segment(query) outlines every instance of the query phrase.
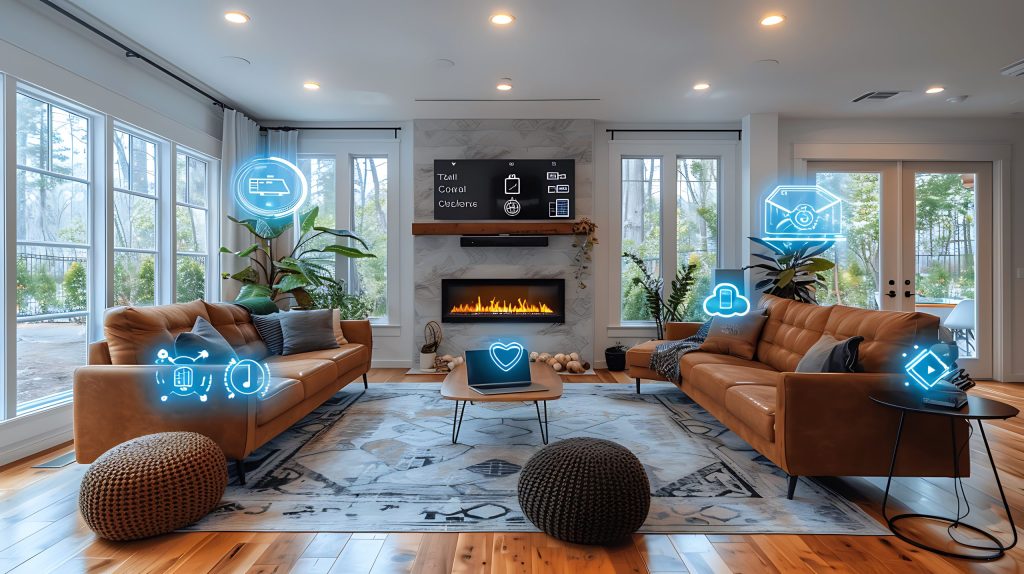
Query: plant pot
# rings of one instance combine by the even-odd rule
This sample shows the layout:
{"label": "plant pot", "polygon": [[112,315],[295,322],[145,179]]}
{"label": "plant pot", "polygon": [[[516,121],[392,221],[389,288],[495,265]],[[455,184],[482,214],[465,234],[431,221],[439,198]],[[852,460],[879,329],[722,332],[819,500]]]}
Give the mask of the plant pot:
{"label": "plant pot", "polygon": [[434,361],[437,353],[420,353],[419,358],[419,367],[421,371],[434,371]]}
{"label": "plant pot", "polygon": [[607,367],[610,371],[624,371],[626,368],[626,349],[621,347],[610,347],[605,350],[605,354]]}

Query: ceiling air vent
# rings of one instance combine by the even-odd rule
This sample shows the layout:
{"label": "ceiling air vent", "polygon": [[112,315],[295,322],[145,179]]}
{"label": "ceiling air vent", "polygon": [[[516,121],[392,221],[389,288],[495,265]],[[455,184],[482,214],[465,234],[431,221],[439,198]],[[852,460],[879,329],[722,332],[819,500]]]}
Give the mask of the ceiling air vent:
{"label": "ceiling air vent", "polygon": [[871,91],[873,92],[868,92],[852,100],[853,103],[864,101],[878,101],[887,100],[901,93],[901,91]]}
{"label": "ceiling air vent", "polygon": [[1017,77],[1024,77],[1024,59],[1005,67],[1001,70],[1001,74],[1006,76]]}

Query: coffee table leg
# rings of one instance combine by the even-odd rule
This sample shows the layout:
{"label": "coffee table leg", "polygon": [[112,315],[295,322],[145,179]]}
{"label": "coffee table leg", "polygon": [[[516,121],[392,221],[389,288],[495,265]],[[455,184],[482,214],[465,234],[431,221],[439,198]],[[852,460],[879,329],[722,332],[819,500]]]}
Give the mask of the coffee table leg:
{"label": "coffee table leg", "polygon": [[[549,432],[547,406],[547,401],[534,401],[537,412],[538,422],[540,427],[543,444],[547,445],[549,440]],[[543,402],[543,420],[541,417],[541,410],[540,403]]]}
{"label": "coffee table leg", "polygon": [[[456,444],[461,428],[462,421],[464,417],[465,408],[468,401],[462,401],[456,401],[453,422],[452,444]],[[459,407],[460,402],[462,405],[461,414]]]}

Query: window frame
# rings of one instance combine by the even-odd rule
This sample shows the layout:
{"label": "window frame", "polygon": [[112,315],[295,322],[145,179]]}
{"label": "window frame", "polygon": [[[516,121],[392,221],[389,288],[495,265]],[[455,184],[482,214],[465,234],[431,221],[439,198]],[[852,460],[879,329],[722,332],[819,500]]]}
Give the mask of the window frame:
{"label": "window frame", "polygon": [[[622,216],[622,188],[622,159],[661,158],[660,270],[664,285],[671,285],[678,259],[677,246],[677,228],[678,190],[677,163],[679,159],[719,159],[717,264],[719,268],[741,268],[741,222],[739,142],[720,140],[614,140],[609,143],[609,232],[608,265],[610,270],[622,269]],[[624,336],[623,330],[647,331],[652,329],[654,321],[623,321],[622,316],[622,274],[610,272],[608,329],[613,336]]]}
{"label": "window frame", "polygon": [[[154,219],[156,241],[153,249],[147,249],[131,247],[118,247],[115,239],[111,244],[111,268],[115,270],[114,260],[118,253],[148,254],[153,256],[155,266],[153,302],[149,305],[163,304],[167,300],[166,277],[169,271],[161,254],[165,248],[167,197],[173,196],[174,190],[166,185],[166,167],[165,156],[171,144],[165,139],[126,123],[113,119],[112,136],[109,142],[109,161],[111,165],[110,187],[112,192],[112,198],[109,222],[113,225],[118,220],[115,213],[116,203],[115,199],[119,193],[154,201],[156,213]],[[153,195],[143,192],[117,187],[113,175],[114,148],[117,132],[125,133],[131,138],[138,138],[155,145],[155,187]],[[131,148],[129,144],[129,170],[131,167]]]}
{"label": "window frame", "polygon": [[[388,165],[387,246],[387,313],[382,317],[371,317],[370,322],[378,336],[399,336],[402,303],[400,287],[403,277],[400,262],[400,178],[401,174],[400,153],[400,142],[396,140],[345,139],[336,135],[304,133],[299,139],[298,160],[309,158],[334,159],[336,163],[335,188],[336,224],[346,223],[350,228],[353,224],[354,204],[352,162],[356,157],[387,157]],[[351,286],[352,264],[348,258],[336,258],[336,276],[345,280],[347,286]]]}
{"label": "window frame", "polygon": [[[170,230],[168,254],[170,259],[169,276],[166,281],[169,303],[175,303],[177,299],[177,264],[179,256],[203,256],[206,260],[205,268],[206,280],[204,287],[204,300],[218,299],[220,293],[219,252],[220,228],[221,230],[219,182],[215,176],[219,171],[219,164],[217,160],[185,146],[172,143],[170,159],[171,169],[169,176],[171,189],[173,190],[167,217]],[[206,253],[179,252],[177,248],[177,224],[176,211],[178,206],[205,210],[207,219],[206,230]],[[186,156],[186,186],[188,181],[188,157],[206,163],[206,206],[200,206],[179,201],[180,194],[177,183],[177,159],[179,154]]]}

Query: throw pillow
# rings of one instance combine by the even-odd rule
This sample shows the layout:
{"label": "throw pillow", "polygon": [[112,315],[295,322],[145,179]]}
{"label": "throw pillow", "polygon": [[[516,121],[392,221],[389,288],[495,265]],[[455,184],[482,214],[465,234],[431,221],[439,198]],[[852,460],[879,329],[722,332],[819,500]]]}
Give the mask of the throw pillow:
{"label": "throw pillow", "polygon": [[706,339],[698,350],[706,352],[730,355],[749,360],[754,358],[757,342],[763,327],[767,319],[766,315],[751,313],[746,315],[731,317],[714,317]]}
{"label": "throw pillow", "polygon": [[204,317],[198,317],[191,331],[179,333],[176,337],[174,343],[175,356],[186,356],[197,357],[201,351],[206,351],[209,355],[205,363],[212,364],[225,364],[238,357],[228,341]]}
{"label": "throw pillow", "polygon": [[823,334],[819,339],[803,356],[796,367],[796,372],[815,373],[840,373],[855,372],[857,368],[859,344],[865,339],[859,335],[843,340],[838,340],[827,334]]}
{"label": "throw pillow", "polygon": [[289,355],[326,349],[338,348],[339,344],[335,336],[333,324],[333,310],[329,309],[322,310],[294,311],[280,314],[280,328],[284,337],[282,355]]}
{"label": "throw pillow", "polygon": [[281,317],[286,313],[277,313],[268,315],[251,315],[251,319],[256,329],[266,346],[269,355],[281,355],[283,351],[283,335],[281,325]]}

